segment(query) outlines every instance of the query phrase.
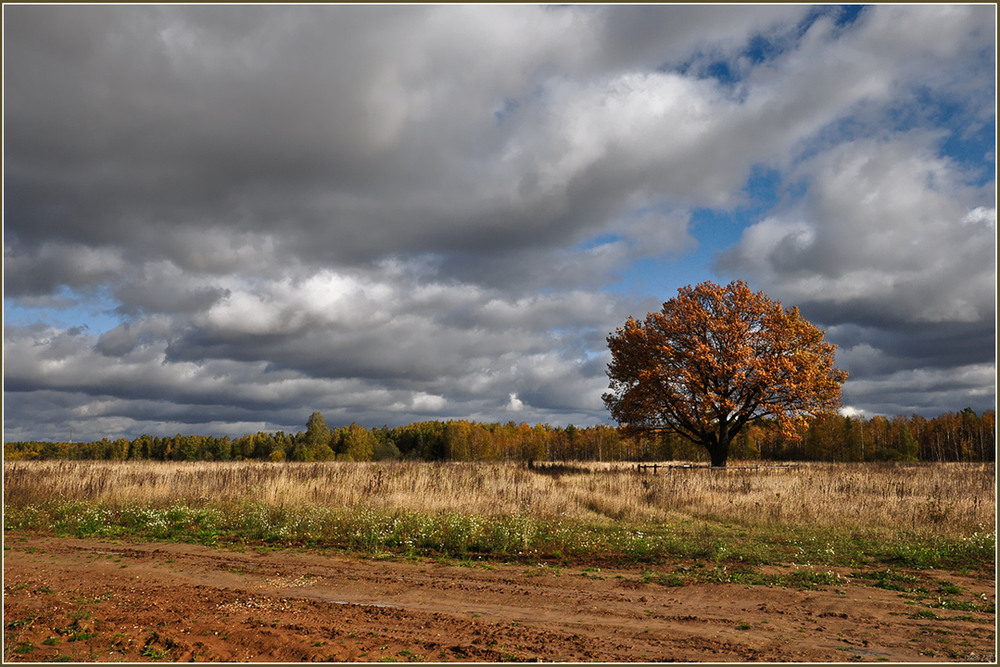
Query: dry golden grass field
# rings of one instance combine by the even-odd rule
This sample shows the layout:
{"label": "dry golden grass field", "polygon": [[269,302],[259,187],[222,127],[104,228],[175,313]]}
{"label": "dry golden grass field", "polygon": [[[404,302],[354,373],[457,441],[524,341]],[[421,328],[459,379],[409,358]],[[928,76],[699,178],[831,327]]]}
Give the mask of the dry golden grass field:
{"label": "dry golden grass field", "polygon": [[541,520],[566,519],[594,522],[670,522],[685,519],[700,519],[747,525],[834,527],[852,526],[869,530],[906,530],[961,537],[994,526],[996,487],[994,464],[839,464],[805,463],[792,468],[732,466],[731,470],[678,469],[638,472],[634,464],[572,464],[530,469],[518,464],[458,463],[189,463],[57,461],[4,463],[5,504],[12,508],[51,499],[94,503],[113,508],[138,504],[159,508],[182,502],[191,507],[249,502],[276,507],[377,510],[381,512],[452,513],[490,517],[519,515]]}

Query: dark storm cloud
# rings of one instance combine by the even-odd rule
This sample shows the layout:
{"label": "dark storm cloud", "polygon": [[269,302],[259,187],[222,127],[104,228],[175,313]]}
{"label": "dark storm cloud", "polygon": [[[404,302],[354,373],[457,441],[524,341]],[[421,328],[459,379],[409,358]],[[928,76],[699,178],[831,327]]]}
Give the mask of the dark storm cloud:
{"label": "dark storm cloud", "polygon": [[17,297],[41,296],[51,294],[63,285],[70,285],[76,288],[94,289],[114,279],[125,265],[119,252],[112,249],[48,243],[31,249],[20,248],[15,245],[6,247],[4,257],[4,268],[5,274],[4,287],[7,295]]}
{"label": "dark storm cloud", "polygon": [[[991,367],[980,365],[937,370],[927,369],[907,370],[881,376],[868,380],[857,380],[844,387],[844,399],[846,405],[862,405],[866,413],[888,415],[917,415],[932,417],[946,412],[956,412],[967,407],[979,412],[995,408],[995,393],[992,388],[996,375]],[[943,410],[941,406],[950,406]]]}
{"label": "dark storm cloud", "polygon": [[[8,8],[19,29],[8,34],[7,88],[11,91],[7,122],[18,130],[7,144],[7,237],[35,245],[53,241],[129,248],[133,257],[164,257],[187,269],[191,251],[174,236],[213,229],[266,237],[281,251],[309,261],[366,261],[393,252],[458,251],[489,254],[506,249],[562,245],[623,210],[626,194],[665,185],[628,143],[609,145],[601,168],[591,161],[606,149],[590,145],[591,138],[558,131],[577,105],[600,103],[606,94],[598,87],[564,86],[561,71],[607,77],[616,67],[602,58],[604,49],[631,61],[651,43],[631,44],[602,12],[550,12],[528,7],[452,11],[425,7],[126,7],[17,7]],[[720,35],[741,36],[748,27],[716,10],[699,19]],[[590,29],[607,42],[603,50],[574,47],[575,31]],[[508,96],[523,101],[502,126],[495,124],[494,107]],[[661,21],[661,43],[684,33],[682,20]],[[696,171],[676,174],[678,193],[699,182]],[[579,129],[599,133],[618,119],[598,117]],[[532,43],[539,12],[543,13],[549,40]],[[787,10],[751,13],[757,26]],[[490,48],[504,48],[504,60],[488,58]],[[560,164],[565,150],[585,160]]]}
{"label": "dark storm cloud", "polygon": [[[7,147],[8,233],[26,243],[52,241],[134,246],[180,231],[218,227],[230,232],[274,233],[279,244],[317,258],[342,260],[418,247],[426,233],[452,243],[476,242],[462,221],[476,212],[474,203],[461,201],[464,165],[448,163],[466,153],[465,143],[479,133],[489,140],[488,118],[450,117],[444,99],[411,100],[411,85],[421,86],[422,71],[407,72],[403,62],[416,46],[407,37],[407,20],[427,13],[424,8],[272,8],[135,7],[13,8],[11,21],[27,14],[23,29],[9,32],[8,87],[17,91],[6,118],[18,131]],[[148,246],[150,255],[163,255],[183,266],[187,254],[169,243]],[[488,219],[474,225],[490,244],[500,237]],[[459,200],[450,206],[438,200],[443,178]],[[456,75],[443,92],[465,92],[462,77]],[[423,169],[428,149],[438,153],[436,169]],[[450,219],[428,230],[427,218],[442,214]],[[425,119],[412,107],[423,102],[434,115]],[[460,133],[445,133],[457,120],[466,125]]]}

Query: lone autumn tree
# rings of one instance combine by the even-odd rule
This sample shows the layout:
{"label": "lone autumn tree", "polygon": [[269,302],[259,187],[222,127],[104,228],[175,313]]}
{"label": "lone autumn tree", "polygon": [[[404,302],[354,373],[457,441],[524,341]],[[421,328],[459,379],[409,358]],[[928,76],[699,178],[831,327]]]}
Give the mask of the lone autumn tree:
{"label": "lone autumn tree", "polygon": [[708,282],[683,288],[656,313],[649,313],[643,322],[630,317],[623,327],[607,338],[612,357],[608,367],[611,391],[602,396],[612,416],[628,433],[670,431],[708,448],[712,466],[725,467],[732,440],[747,423],[764,418],[776,419],[787,436],[796,437],[798,420],[838,408],[847,373],[833,367],[835,345],[824,342],[824,332],[802,318],[797,308],[786,309],[760,292],[753,293],[744,281],[735,281],[724,287]]}

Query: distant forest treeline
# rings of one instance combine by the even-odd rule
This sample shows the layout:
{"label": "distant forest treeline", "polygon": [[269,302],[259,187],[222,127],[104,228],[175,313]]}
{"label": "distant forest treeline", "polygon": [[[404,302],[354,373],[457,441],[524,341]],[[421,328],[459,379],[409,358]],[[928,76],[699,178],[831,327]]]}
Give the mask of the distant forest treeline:
{"label": "distant forest treeline", "polygon": [[[625,437],[614,427],[600,425],[582,428],[508,423],[482,423],[466,421],[426,421],[393,428],[386,427],[366,428],[356,424],[330,429],[318,411],[309,418],[306,429],[294,434],[261,432],[236,438],[188,435],[108,439],[85,443],[55,442],[13,442],[4,444],[4,460],[59,459],[197,461],[261,460],[274,461],[365,461],[402,459],[435,461],[564,460],[597,461],[707,460],[706,449],[670,434],[636,438]],[[775,425],[765,422],[748,425],[734,442],[730,458],[747,460],[858,461],[995,461],[995,410],[980,414],[968,409],[930,419],[917,416],[861,419],[829,414],[812,419],[800,442],[786,440]]]}

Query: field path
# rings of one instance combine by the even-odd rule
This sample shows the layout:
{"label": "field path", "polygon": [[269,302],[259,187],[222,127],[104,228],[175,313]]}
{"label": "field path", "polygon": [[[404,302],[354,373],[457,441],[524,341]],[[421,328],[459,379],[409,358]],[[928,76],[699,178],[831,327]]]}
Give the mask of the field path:
{"label": "field path", "polygon": [[[318,661],[645,661],[888,661],[994,660],[994,615],[937,610],[937,618],[920,617],[915,606],[897,593],[846,580],[842,586],[807,590],[728,584],[691,584],[672,588],[645,581],[641,569],[602,570],[516,565],[469,567],[426,561],[363,560],[333,553],[289,550],[235,552],[188,544],[164,543],[129,544],[7,533],[4,554],[4,658],[9,661],[137,661],[160,660],[303,662]],[[996,597],[992,583],[948,573],[947,579],[966,590]],[[676,565],[654,569],[669,573]]]}

